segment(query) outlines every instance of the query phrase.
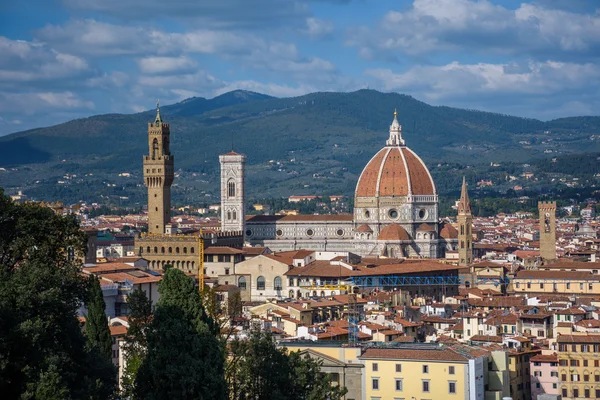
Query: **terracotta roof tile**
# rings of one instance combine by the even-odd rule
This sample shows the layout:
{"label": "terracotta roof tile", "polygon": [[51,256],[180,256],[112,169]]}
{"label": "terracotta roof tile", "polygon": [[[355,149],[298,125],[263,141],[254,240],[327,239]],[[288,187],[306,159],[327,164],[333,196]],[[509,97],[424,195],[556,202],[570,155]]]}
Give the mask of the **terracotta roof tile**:
{"label": "terracotta roof tile", "polygon": [[358,358],[363,359],[381,359],[404,360],[420,360],[443,361],[465,362],[470,359],[448,348],[442,348],[434,350],[414,349],[396,349],[392,348],[380,349],[371,348],[373,349],[368,349]]}

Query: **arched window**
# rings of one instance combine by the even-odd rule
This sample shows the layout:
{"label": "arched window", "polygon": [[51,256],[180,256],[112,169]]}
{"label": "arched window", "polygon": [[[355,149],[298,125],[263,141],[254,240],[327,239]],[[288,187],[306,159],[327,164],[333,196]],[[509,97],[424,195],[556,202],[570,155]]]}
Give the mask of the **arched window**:
{"label": "arched window", "polygon": [[150,246],[147,246],[147,253],[150,253],[151,251],[151,250]]}
{"label": "arched window", "polygon": [[165,254],[163,253],[165,253],[165,248],[163,247],[161,247],[161,253]]}
{"label": "arched window", "polygon": [[290,290],[289,293],[289,298],[294,298],[294,290]]}
{"label": "arched window", "polygon": [[179,254],[180,250],[180,248],[178,247],[176,247],[176,253]]}
{"label": "arched window", "polygon": [[168,249],[168,253],[171,254],[172,252],[172,247],[169,247]]}
{"label": "arched window", "polygon": [[265,290],[265,279],[263,276],[259,276],[257,279],[257,290]]}
{"label": "arched window", "polygon": [[282,289],[282,281],[281,277],[277,276],[274,280],[274,290],[279,291],[283,290]]}
{"label": "arched window", "polygon": [[159,148],[158,141],[156,138],[153,140],[152,149],[152,158],[155,159],[158,152],[158,146]]}
{"label": "arched window", "polygon": [[227,220],[231,220],[231,213],[229,210],[227,213]]}
{"label": "arched window", "polygon": [[193,254],[195,253],[195,248],[193,247],[190,248],[190,253]]}
{"label": "arched window", "polygon": [[183,253],[186,254],[187,254],[187,247],[183,247]]}
{"label": "arched window", "polygon": [[158,248],[156,247],[154,247],[154,253],[158,253]]}
{"label": "arched window", "polygon": [[240,289],[241,290],[246,290],[246,278],[243,276],[241,276],[238,280],[238,286]]}
{"label": "arched window", "polygon": [[230,197],[235,197],[235,182],[234,182],[231,180],[230,180],[227,185],[227,196]]}
{"label": "arched window", "polygon": [[232,214],[233,218],[231,219],[236,220],[237,218],[237,214],[235,210],[232,212]]}

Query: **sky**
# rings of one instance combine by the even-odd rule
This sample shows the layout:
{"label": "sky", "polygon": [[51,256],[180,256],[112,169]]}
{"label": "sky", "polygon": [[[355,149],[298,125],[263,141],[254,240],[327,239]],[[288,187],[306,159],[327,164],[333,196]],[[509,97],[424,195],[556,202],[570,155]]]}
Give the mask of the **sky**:
{"label": "sky", "polygon": [[157,99],[168,105],[196,95],[210,98],[235,89],[244,89],[281,97],[297,96],[316,91],[352,91],[364,88],[408,94],[426,103],[483,110],[547,120],[561,117],[600,114],[600,0],[160,0],[0,0],[0,135],[102,113],[132,113],[153,108]]}

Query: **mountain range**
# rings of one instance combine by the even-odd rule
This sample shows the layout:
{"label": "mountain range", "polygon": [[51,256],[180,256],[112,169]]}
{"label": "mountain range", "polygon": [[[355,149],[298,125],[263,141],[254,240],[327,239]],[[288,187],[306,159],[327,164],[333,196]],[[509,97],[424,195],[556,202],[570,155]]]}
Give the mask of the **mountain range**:
{"label": "mountain range", "polygon": [[[247,155],[248,195],[254,197],[300,194],[352,194],[357,178],[365,164],[385,143],[395,109],[403,129],[403,136],[408,146],[421,156],[432,171],[440,192],[454,190],[460,179],[457,173],[449,177],[439,175],[443,165],[450,164],[459,168],[496,163],[521,163],[573,154],[600,152],[600,117],[575,117],[543,121],[485,112],[430,105],[406,95],[364,90],[349,93],[321,92],[291,98],[278,98],[247,91],[233,91],[211,99],[196,97],[160,108],[163,119],[171,124],[171,141],[177,173],[174,197],[176,201],[213,202],[218,198],[218,155],[234,149]],[[59,199],[70,201],[117,197],[126,202],[144,202],[141,174],[142,156],[147,153],[147,123],[153,120],[156,110],[133,114],[105,114],[75,120],[54,126],[29,130],[0,137],[0,185],[12,191],[20,189],[40,199]]]}

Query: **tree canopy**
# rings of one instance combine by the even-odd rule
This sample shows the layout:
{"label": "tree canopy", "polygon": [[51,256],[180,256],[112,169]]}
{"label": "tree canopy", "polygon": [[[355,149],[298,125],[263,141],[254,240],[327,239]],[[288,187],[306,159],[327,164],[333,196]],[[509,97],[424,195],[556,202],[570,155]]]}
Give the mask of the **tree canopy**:
{"label": "tree canopy", "polygon": [[88,350],[77,314],[77,310],[85,299],[88,287],[87,279],[81,275],[79,259],[83,258],[85,246],[85,234],[80,230],[74,217],[56,215],[48,208],[35,204],[15,204],[0,190],[0,392],[4,398],[36,398],[53,399],[84,398],[110,398],[114,390],[114,371],[110,362]]}

